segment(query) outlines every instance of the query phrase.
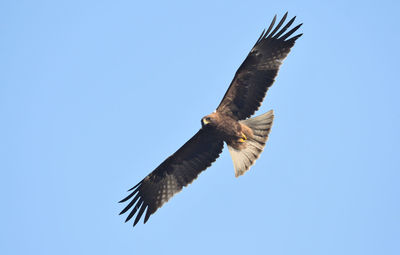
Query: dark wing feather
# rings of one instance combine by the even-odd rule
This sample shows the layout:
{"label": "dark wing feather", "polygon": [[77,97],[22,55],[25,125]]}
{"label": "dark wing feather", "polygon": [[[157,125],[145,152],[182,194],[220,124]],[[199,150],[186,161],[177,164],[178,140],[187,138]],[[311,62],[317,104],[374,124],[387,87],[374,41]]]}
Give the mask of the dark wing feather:
{"label": "dark wing feather", "polygon": [[242,65],[238,69],[230,86],[217,109],[218,111],[228,115],[238,120],[242,120],[251,116],[260,106],[265,96],[268,89],[273,83],[278,73],[279,68],[298,38],[303,34],[300,34],[288,39],[302,24],[295,27],[285,34],[285,32],[292,24],[296,17],[293,17],[286,25],[282,27],[287,17],[287,12],[273,30],[276,19],[275,16],[266,32],[264,30]]}
{"label": "dark wing feather", "polygon": [[125,221],[129,220],[137,213],[133,226],[137,224],[146,209],[147,209],[144,220],[145,224],[150,216],[175,194],[182,190],[183,187],[186,186],[196,179],[199,174],[213,163],[219,156],[223,148],[223,142],[214,131],[207,127],[201,129],[187,142],[176,152],[168,158],[138,184],[129,190],[132,193],[119,202],[125,202],[133,198],[127,206],[119,213],[121,214],[131,210]]}

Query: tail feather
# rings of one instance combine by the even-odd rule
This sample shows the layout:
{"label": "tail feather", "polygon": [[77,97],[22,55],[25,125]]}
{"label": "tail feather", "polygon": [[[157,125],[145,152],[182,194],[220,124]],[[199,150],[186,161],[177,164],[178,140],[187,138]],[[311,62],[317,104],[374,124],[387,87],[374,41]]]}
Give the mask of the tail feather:
{"label": "tail feather", "polygon": [[241,121],[239,122],[247,126],[251,129],[253,133],[252,137],[245,141],[246,145],[245,149],[238,150],[228,145],[228,148],[232,158],[234,166],[235,172],[236,177],[243,175],[257,159],[263,150],[265,146],[273,121],[274,116],[273,113],[273,109],[265,113],[256,117]]}

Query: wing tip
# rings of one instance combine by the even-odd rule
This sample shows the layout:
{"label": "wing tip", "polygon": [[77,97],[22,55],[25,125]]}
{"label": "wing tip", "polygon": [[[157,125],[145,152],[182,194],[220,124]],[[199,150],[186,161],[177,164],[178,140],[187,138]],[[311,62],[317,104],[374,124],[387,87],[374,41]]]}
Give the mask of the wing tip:
{"label": "wing tip", "polygon": [[[280,29],[283,24],[285,21],[288,15],[288,11],[286,11],[282,18],[279,22],[275,28],[274,27],[277,17],[276,13],[267,30],[264,29],[261,34],[256,43],[256,45],[268,39],[280,39],[285,41],[285,40],[299,28],[304,24],[302,23],[301,23],[293,28],[288,32],[286,34],[282,34],[290,27],[297,17],[297,16],[292,17],[286,24],[282,29]],[[295,36],[297,40],[300,36]],[[291,40],[292,38],[288,39]]]}

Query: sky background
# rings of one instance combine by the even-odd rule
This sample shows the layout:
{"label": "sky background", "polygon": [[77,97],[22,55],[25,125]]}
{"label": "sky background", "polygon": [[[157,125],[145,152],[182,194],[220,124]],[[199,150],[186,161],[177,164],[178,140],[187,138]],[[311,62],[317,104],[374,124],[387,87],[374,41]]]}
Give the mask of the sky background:
{"label": "sky background", "polygon": [[[0,1],[0,170],[1,221],[0,254],[305,254],[309,255],[332,254],[400,254],[400,157],[399,46],[400,42],[398,14],[400,5],[398,1],[345,1],[177,1]],[[218,161],[195,181],[156,212],[144,226],[141,221],[135,228],[118,214],[124,207],[118,201],[127,195],[126,191],[137,183],[184,143],[200,128],[200,118],[216,109],[235,72],[263,30],[276,13],[280,18],[286,11],[297,16],[296,23],[304,23],[301,37],[284,63],[258,114],[274,109],[275,121],[265,150],[258,161],[243,177],[235,178],[231,159],[226,147]]]}

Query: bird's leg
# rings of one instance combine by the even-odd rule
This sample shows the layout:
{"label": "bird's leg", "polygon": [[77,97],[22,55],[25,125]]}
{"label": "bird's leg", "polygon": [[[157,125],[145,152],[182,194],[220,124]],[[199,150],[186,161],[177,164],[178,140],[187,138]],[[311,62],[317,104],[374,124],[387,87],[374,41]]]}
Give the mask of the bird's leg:
{"label": "bird's leg", "polygon": [[246,135],[242,132],[241,133],[241,137],[237,140],[241,143],[244,143],[247,139]]}

